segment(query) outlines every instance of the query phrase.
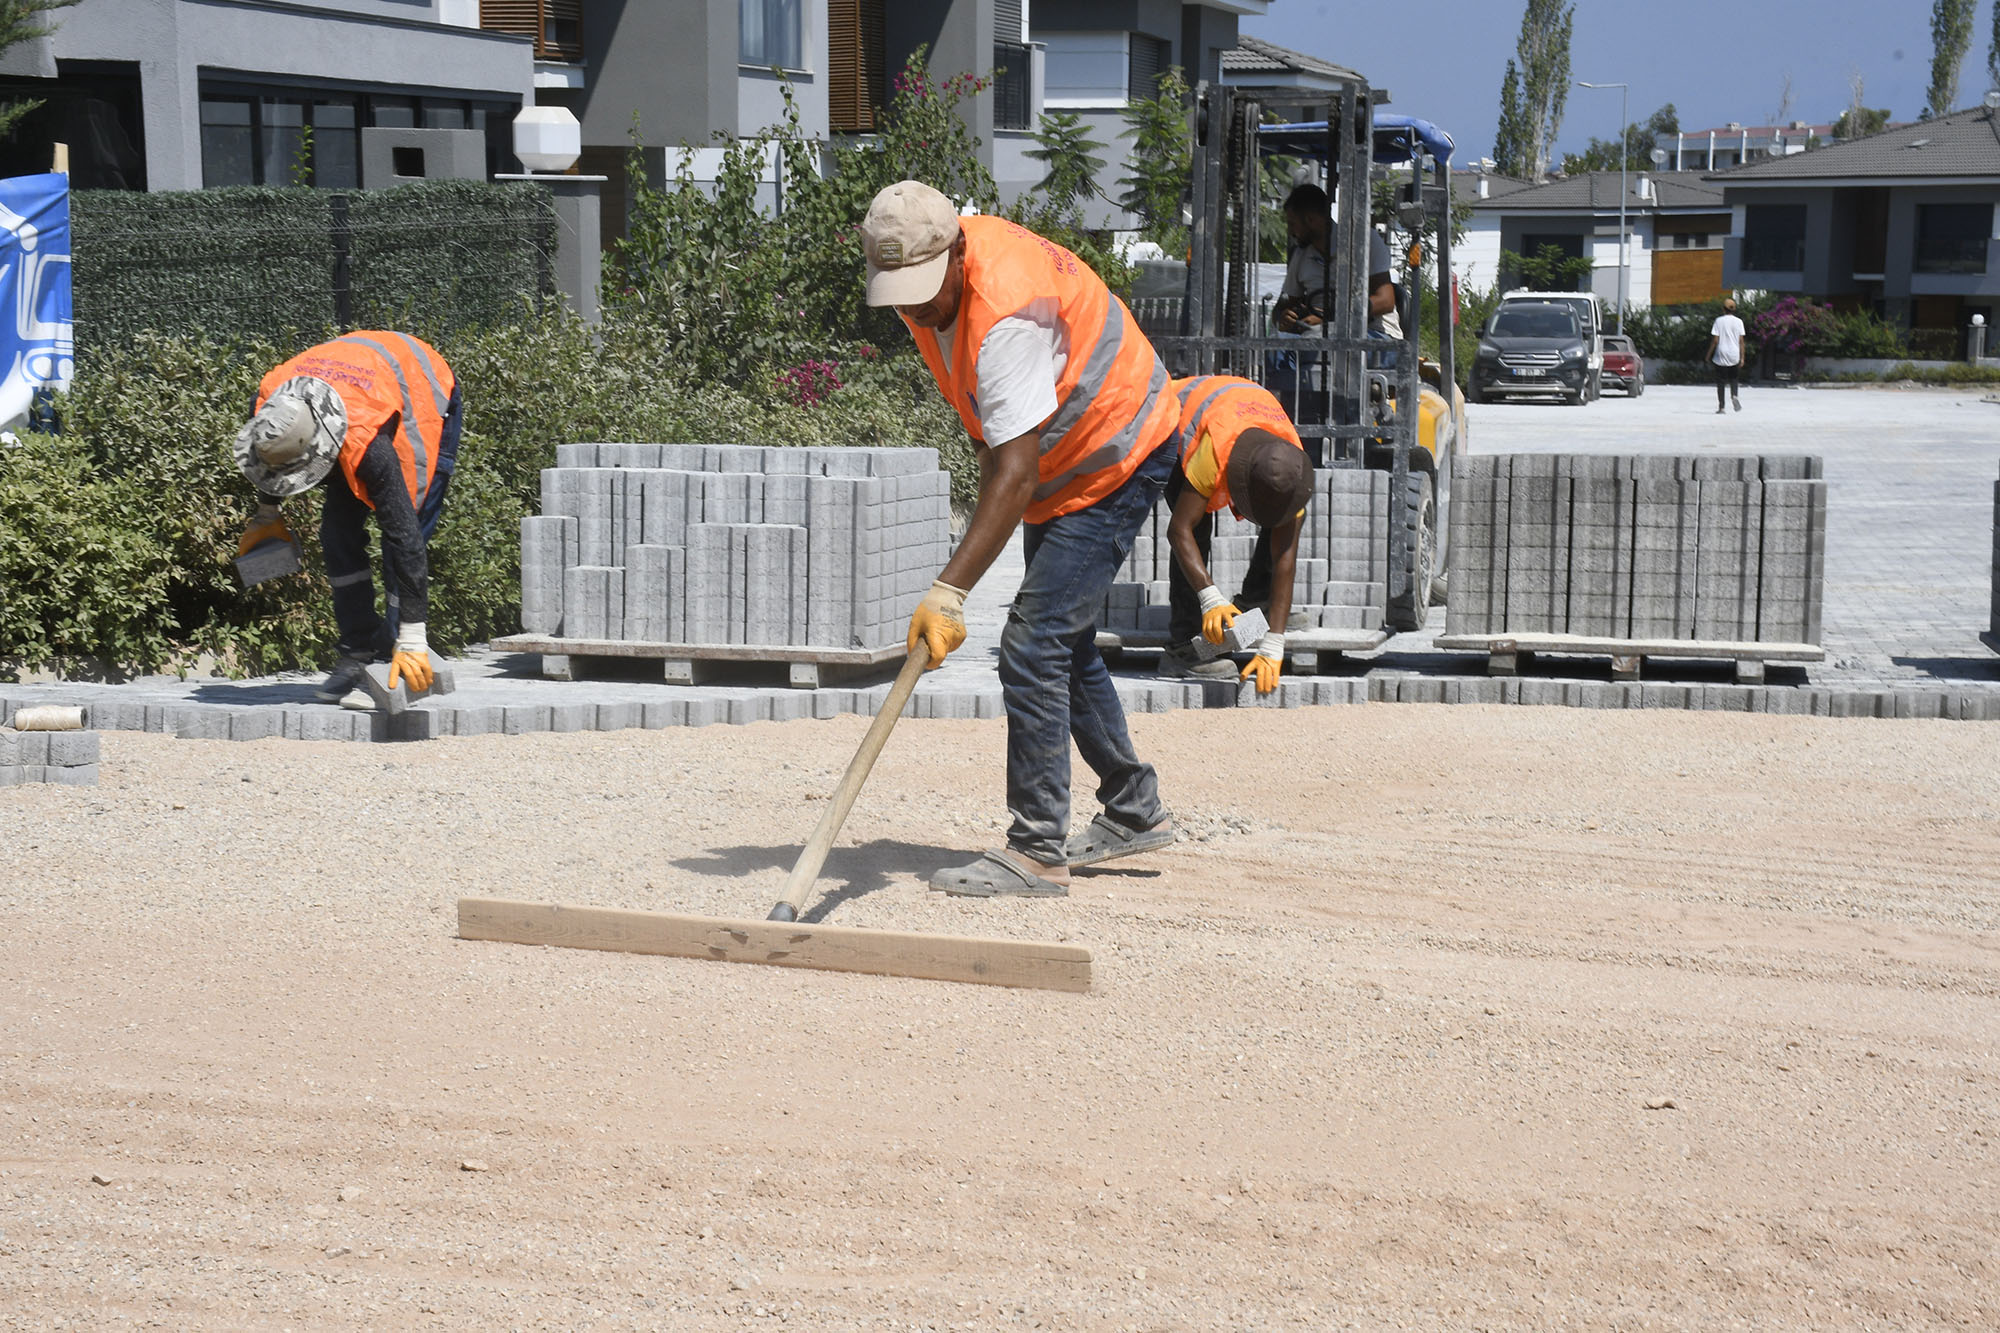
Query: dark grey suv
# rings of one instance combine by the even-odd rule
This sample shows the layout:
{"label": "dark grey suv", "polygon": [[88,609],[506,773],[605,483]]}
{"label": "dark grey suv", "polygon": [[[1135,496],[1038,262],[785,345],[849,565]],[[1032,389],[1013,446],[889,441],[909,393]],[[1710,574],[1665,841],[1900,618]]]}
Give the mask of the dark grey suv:
{"label": "dark grey suv", "polygon": [[1585,402],[1589,381],[1588,346],[1575,312],[1560,304],[1511,301],[1501,306],[1482,330],[1477,355],[1470,375],[1468,399],[1476,403],[1495,398],[1522,396],[1559,398],[1573,405]]}

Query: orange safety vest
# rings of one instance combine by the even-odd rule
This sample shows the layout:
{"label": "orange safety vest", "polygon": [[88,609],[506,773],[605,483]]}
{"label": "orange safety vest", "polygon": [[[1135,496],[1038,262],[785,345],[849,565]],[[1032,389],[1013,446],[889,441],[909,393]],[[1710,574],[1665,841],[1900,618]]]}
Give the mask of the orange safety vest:
{"label": "orange safety vest", "polygon": [[353,492],[373,508],[355,473],[369,444],[389,421],[397,422],[393,440],[413,506],[420,509],[434,477],[444,418],[456,380],[442,356],[421,339],[393,331],[359,330],[311,348],[270,371],[259,384],[258,409],[287,380],[303,375],[331,383],[343,402],[349,425],[337,460]]}
{"label": "orange safety vest", "polygon": [[1039,299],[1054,298],[1069,357],[1056,385],[1057,409],[1041,427],[1039,482],[1023,518],[1036,524],[1088,507],[1117,490],[1174,431],[1174,414],[1163,363],[1126,308],[1087,265],[1068,250],[1000,217],[962,217],[965,238],[964,281],[949,369],[945,365],[935,331],[910,326],[917,345],[947,401],[956,409],[973,441],[983,443],[977,400],[979,351],[993,325]]}
{"label": "orange safety vest", "polygon": [[[1262,430],[1303,449],[1302,439],[1283,407],[1268,389],[1248,379],[1230,376],[1207,375],[1175,380],[1168,386],[1180,406],[1181,460],[1185,472],[1205,435],[1213,451],[1215,472],[1212,490],[1208,492],[1207,512],[1213,513],[1227,505],[1239,518],[1243,517],[1228,490],[1227,471],[1231,451],[1242,434],[1252,428]],[[1188,479],[1200,489],[1200,482],[1190,474]]]}

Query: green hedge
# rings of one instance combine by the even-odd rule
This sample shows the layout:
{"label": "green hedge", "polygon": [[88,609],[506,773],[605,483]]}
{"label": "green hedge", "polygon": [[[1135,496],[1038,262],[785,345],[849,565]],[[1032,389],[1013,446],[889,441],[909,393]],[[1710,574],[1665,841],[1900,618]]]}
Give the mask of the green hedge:
{"label": "green hedge", "polygon": [[[0,666],[149,671],[184,668],[206,653],[237,674],[259,674],[329,661],[335,632],[317,539],[317,493],[287,503],[287,518],[305,550],[306,572],[245,591],[238,586],[231,562],[253,500],[229,453],[263,373],[299,346],[137,333],[127,346],[98,349],[60,406],[66,434],[0,447]],[[913,354],[888,361],[857,349],[834,366],[845,384],[814,403],[798,402],[775,373],[748,370],[731,384],[696,383],[670,358],[658,332],[617,321],[594,333],[563,313],[467,334],[439,343],[465,386],[467,430],[444,519],[432,544],[431,640],[444,652],[519,629],[519,520],[539,505],[539,476],[564,441],[633,440],[940,447],[961,500],[975,487],[975,466],[962,428]]]}
{"label": "green hedge", "polygon": [[72,197],[73,298],[77,339],[86,358],[97,348],[129,345],[142,331],[205,337],[227,329],[229,339],[291,345],[341,325],[336,294],[337,210],[346,206],[348,327],[398,327],[436,339],[459,330],[518,322],[553,295],[550,255],[555,242],[553,199],[539,186],[439,180],[347,194],[300,188],[235,188],[180,192],[77,191]]}

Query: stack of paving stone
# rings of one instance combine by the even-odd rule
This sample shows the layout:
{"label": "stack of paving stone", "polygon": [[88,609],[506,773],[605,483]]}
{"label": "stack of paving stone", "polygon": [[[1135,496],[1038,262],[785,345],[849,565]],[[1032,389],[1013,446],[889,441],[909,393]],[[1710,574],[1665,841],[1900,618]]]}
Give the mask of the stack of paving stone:
{"label": "stack of paving stone", "polygon": [[38,730],[18,731],[10,727],[0,727],[0,788],[32,783],[93,786],[98,784],[100,753],[99,733],[89,730],[43,731]]}
{"label": "stack of paving stone", "polygon": [[950,481],[931,449],[589,443],[558,446],[556,466],[542,472],[542,514],[522,520],[522,625],[528,633],[568,639],[675,645],[754,645],[873,650],[902,643],[909,614],[949,557]]}
{"label": "stack of paving stone", "polygon": [[1448,618],[1450,635],[1549,634],[1594,639],[1817,644],[1821,638],[1826,509],[1822,459],[1804,455],[1736,456],[1499,455],[1460,458],[1454,472]]}
{"label": "stack of paving stone", "polygon": [[[1318,470],[1297,557],[1292,597],[1293,624],[1313,629],[1373,631],[1383,627],[1386,610],[1389,474],[1378,471],[1346,468]],[[1142,528],[1099,613],[1099,627],[1114,633],[1162,634],[1168,629],[1170,568],[1173,560],[1168,534],[1171,512],[1163,500]],[[1226,595],[1236,595],[1249,568],[1259,529],[1225,509],[1216,514],[1209,561],[1211,578]]]}

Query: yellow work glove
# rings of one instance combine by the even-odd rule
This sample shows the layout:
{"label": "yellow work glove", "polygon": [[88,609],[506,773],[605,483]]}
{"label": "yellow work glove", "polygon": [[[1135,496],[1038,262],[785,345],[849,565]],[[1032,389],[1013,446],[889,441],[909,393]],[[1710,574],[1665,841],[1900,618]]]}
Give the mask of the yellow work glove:
{"label": "yellow work glove", "polygon": [[268,541],[275,540],[296,543],[277,505],[266,502],[261,504],[240,539],[237,553],[239,557]]}
{"label": "yellow work glove", "polygon": [[406,622],[400,625],[388,675],[388,685],[392,690],[400,683],[405,683],[413,693],[420,693],[431,688],[436,676],[428,652],[425,624]]}
{"label": "yellow work glove", "polygon": [[906,651],[913,653],[920,638],[928,644],[930,658],[928,670],[942,664],[948,654],[963,644],[967,633],[962,611],[967,591],[939,580],[933,584],[912,616],[908,631]]}
{"label": "yellow work glove", "polygon": [[1198,592],[1202,620],[1202,635],[1210,644],[1219,644],[1223,641],[1224,633],[1241,613],[1238,608],[1224,598],[1215,585],[1211,584]]}
{"label": "yellow work glove", "polygon": [[1285,650],[1285,635],[1267,632],[1259,641],[1253,657],[1240,674],[1242,680],[1254,680],[1259,694],[1268,694],[1277,687],[1282,668]]}

